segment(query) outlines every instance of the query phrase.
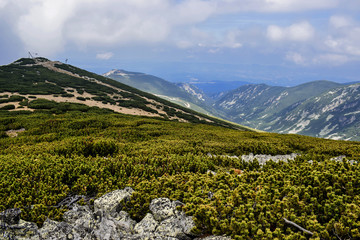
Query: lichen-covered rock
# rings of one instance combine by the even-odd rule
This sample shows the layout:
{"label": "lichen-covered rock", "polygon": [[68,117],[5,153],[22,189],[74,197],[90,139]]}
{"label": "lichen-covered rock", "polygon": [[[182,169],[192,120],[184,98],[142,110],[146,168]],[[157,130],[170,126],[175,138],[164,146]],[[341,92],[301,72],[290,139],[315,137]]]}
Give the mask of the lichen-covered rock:
{"label": "lichen-covered rock", "polygon": [[148,233],[146,234],[137,234],[124,236],[120,239],[123,240],[178,240],[178,238],[163,236],[156,233]]}
{"label": "lichen-covered rock", "polygon": [[93,235],[95,236],[95,239],[104,240],[114,240],[121,239],[120,237],[121,235],[121,233],[115,219],[115,222],[114,219],[110,217],[110,219],[106,217],[103,217],[100,222],[96,225],[93,231]]}
{"label": "lichen-covered rock", "polygon": [[[166,198],[162,198],[154,199],[149,206],[152,213],[149,213],[138,223],[131,219],[128,213],[118,210],[121,208],[120,203],[123,199],[129,199],[133,191],[130,187],[123,190],[118,190],[107,194],[95,201],[95,211],[93,211],[87,206],[82,206],[72,203],[72,209],[64,213],[63,218],[64,222],[59,222],[48,219],[44,222],[43,227],[39,229],[35,223],[26,222],[20,219],[20,210],[12,209],[6,211],[2,213],[0,232],[0,240],[4,239],[33,240],[116,240],[120,239],[125,240],[187,240],[196,237],[190,232],[195,226],[192,217],[188,216],[183,212],[175,208],[184,204],[179,201],[172,201]],[[229,240],[230,238],[213,236],[204,239],[209,240]]]}
{"label": "lichen-covered rock", "polygon": [[121,205],[121,201],[130,199],[131,196],[134,190],[132,188],[128,187],[122,190],[116,190],[112,192],[106,194],[94,201],[94,206],[95,212],[99,210],[106,214],[110,215],[115,214],[120,211]]}
{"label": "lichen-covered rock", "polygon": [[95,219],[94,220],[94,215],[88,206],[80,206],[76,204],[75,204],[72,209],[64,213],[63,218],[66,223],[71,224],[76,232],[83,238],[88,235],[91,234],[92,231],[95,227],[97,223]]}
{"label": "lichen-covered rock", "polygon": [[46,219],[43,225],[44,226],[38,230],[42,240],[43,239],[59,240],[66,239],[81,239],[79,234],[78,233],[74,231],[73,226],[65,222],[59,222],[48,219]]}
{"label": "lichen-covered rock", "polygon": [[195,223],[194,222],[190,216],[186,216],[183,212],[177,211],[176,210],[176,214],[166,219],[160,223],[156,230],[157,233],[164,236],[175,237],[179,239],[192,239],[189,237],[194,235],[190,231],[195,227]]}
{"label": "lichen-covered rock", "polygon": [[36,224],[31,222],[20,220],[17,224],[11,225],[5,224],[7,223],[1,224],[0,231],[0,239],[9,239],[26,240],[30,240],[28,239],[35,240],[40,240],[38,232],[38,228]]}
{"label": "lichen-covered rock", "polygon": [[134,229],[136,233],[141,234],[145,233],[149,233],[154,232],[159,224],[159,222],[155,220],[155,219],[152,214],[148,213],[140,222],[136,224]]}
{"label": "lichen-covered rock", "polygon": [[176,206],[170,199],[166,198],[158,198],[152,200],[149,207],[154,217],[157,221],[161,221],[166,219],[170,217],[175,215],[176,207]]}
{"label": "lichen-covered rock", "polygon": [[123,230],[127,232],[131,232],[131,234],[134,230],[135,224],[136,226],[136,221],[130,218],[129,214],[128,213],[124,211],[121,211],[115,215],[114,218],[117,222],[118,226],[119,224]]}
{"label": "lichen-covered rock", "polygon": [[21,211],[22,210],[18,208],[14,208],[12,209],[8,209],[0,213],[0,221],[7,224],[11,225],[16,224],[18,224],[20,220]]}

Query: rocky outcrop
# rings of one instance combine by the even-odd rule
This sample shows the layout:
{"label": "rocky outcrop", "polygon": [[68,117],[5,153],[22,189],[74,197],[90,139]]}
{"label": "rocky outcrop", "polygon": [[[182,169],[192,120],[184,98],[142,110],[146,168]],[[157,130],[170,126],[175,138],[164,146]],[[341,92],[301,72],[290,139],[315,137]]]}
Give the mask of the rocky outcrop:
{"label": "rocky outcrop", "polygon": [[[297,156],[301,156],[301,155],[297,153],[293,153],[285,155],[269,155],[259,154],[253,155],[255,154],[251,153],[248,155],[243,155],[239,157],[235,155],[234,156],[226,155],[219,155],[219,156],[208,153],[207,156],[210,157],[220,157],[227,158],[240,159],[244,161],[245,162],[251,162],[258,161],[259,165],[261,165],[261,166],[266,164],[266,162],[271,160],[275,162],[284,161],[282,162],[287,162],[291,160],[294,160]],[[216,174],[215,172],[208,170],[207,173],[210,173],[214,175]]]}
{"label": "rocky outcrop", "polygon": [[[129,200],[133,191],[130,187],[106,194],[94,201],[94,210],[91,210],[89,206],[81,206],[75,203],[70,208],[70,210],[64,213],[62,222],[59,222],[47,219],[40,229],[35,223],[27,222],[20,219],[21,209],[10,209],[0,213],[0,239],[39,240],[47,239],[56,240],[116,240],[120,239],[129,240],[138,240],[142,239],[157,240],[163,239],[174,240],[181,239],[179,240],[195,239],[196,237],[191,231],[195,226],[194,222],[190,216],[186,216],[184,212],[177,210],[177,206],[184,205],[180,202],[164,198],[153,199],[150,205],[150,212],[139,222],[132,220],[127,212],[121,211],[123,202]],[[211,236],[204,239],[211,240],[226,240],[230,238],[216,236]]]}

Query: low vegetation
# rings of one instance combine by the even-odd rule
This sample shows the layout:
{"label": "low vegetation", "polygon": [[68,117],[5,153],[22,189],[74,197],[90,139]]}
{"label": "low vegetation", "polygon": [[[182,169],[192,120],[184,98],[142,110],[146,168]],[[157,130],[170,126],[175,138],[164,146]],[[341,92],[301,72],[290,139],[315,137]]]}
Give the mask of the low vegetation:
{"label": "low vegetation", "polygon": [[[22,218],[41,224],[48,217],[59,221],[66,209],[58,207],[58,203],[66,197],[76,194],[97,197],[113,190],[129,186],[135,189],[132,200],[123,207],[138,221],[147,213],[151,198],[166,197],[184,202],[183,210],[193,216],[197,226],[194,230],[200,234],[227,234],[236,239],[360,239],[360,166],[360,143],[320,139],[296,135],[284,135],[243,131],[203,124],[181,123],[154,118],[138,117],[119,114],[104,110],[66,103],[58,105],[38,99],[28,102],[36,111],[0,111],[0,211],[15,207],[22,208]],[[220,155],[237,156],[250,153],[271,155],[297,153],[302,154],[293,161],[276,163],[271,161],[262,167],[257,161],[249,162]],[[26,129],[13,138],[7,136],[7,130]],[[310,231],[312,235],[286,223],[284,218]],[[347,155],[343,161],[329,160],[338,155]]]}

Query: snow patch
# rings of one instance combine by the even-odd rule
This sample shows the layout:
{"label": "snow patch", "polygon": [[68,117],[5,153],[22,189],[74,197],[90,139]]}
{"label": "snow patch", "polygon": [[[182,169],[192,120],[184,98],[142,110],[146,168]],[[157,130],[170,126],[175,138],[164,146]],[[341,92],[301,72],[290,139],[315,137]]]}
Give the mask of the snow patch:
{"label": "snow patch", "polygon": [[331,123],[327,125],[320,131],[319,135],[322,136],[324,136],[329,134],[331,132],[338,126],[337,124],[330,128],[329,128],[331,125]]}
{"label": "snow patch", "polygon": [[335,116],[331,114],[329,114],[326,119],[326,121],[328,121]]}
{"label": "snow patch", "polygon": [[344,116],[352,115],[355,114],[359,114],[360,112],[360,111],[354,111],[356,112],[352,112],[344,114]]}
{"label": "snow patch", "polygon": [[205,101],[205,100],[202,94],[201,93],[197,93],[190,85],[185,83],[186,84],[182,84],[183,89],[192,95],[197,97],[199,100],[204,101]]}
{"label": "snow patch", "polygon": [[299,124],[298,122],[295,128],[289,131],[290,134],[296,134],[300,132],[305,129],[305,127],[309,125],[310,124],[310,120],[302,120],[304,121],[300,121]]}
{"label": "snow patch", "polygon": [[318,118],[322,115],[318,114],[313,113],[313,115],[312,113],[309,117],[310,119],[315,120],[320,119]]}

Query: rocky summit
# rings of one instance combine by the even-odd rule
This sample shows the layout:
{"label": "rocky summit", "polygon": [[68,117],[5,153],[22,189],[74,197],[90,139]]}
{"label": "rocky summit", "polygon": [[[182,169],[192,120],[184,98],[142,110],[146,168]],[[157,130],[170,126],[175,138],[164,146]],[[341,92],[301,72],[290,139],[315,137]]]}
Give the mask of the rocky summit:
{"label": "rocky summit", "polygon": [[[69,211],[65,212],[63,217],[63,221],[59,222],[47,219],[40,229],[35,223],[25,221],[20,218],[21,212],[19,208],[9,209],[0,213],[1,224],[0,225],[0,239],[37,240],[47,239],[56,240],[68,240],[72,239],[77,240],[83,239],[92,240],[111,240],[126,239],[130,240],[151,239],[183,240],[192,239],[199,239],[191,230],[196,226],[191,216],[187,216],[184,212],[177,210],[177,206],[183,205],[180,201],[172,201],[167,198],[161,198],[153,199],[150,205],[150,211],[139,223],[131,219],[128,213],[122,210],[122,204],[130,199],[133,189],[128,188],[111,192],[95,200],[93,209],[86,205],[82,206],[76,203],[72,204]],[[231,238],[223,236],[208,236],[200,239],[210,240],[227,240]]]}

